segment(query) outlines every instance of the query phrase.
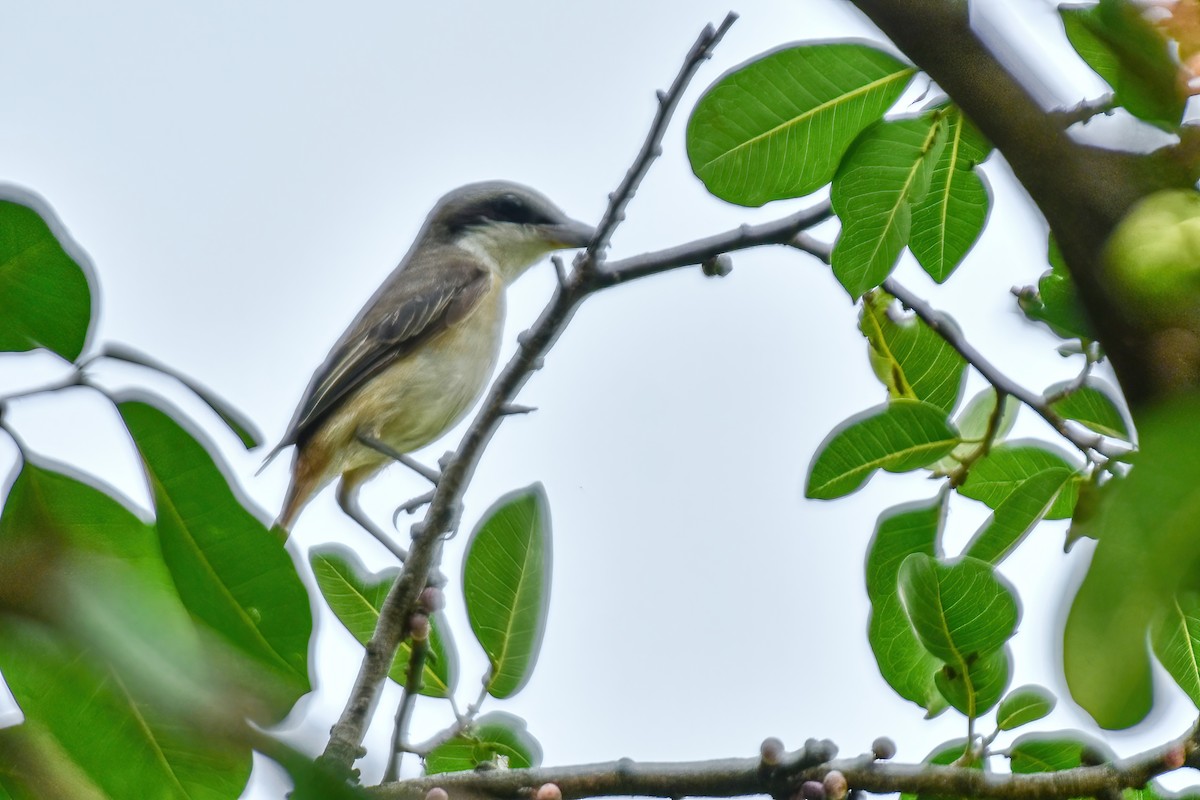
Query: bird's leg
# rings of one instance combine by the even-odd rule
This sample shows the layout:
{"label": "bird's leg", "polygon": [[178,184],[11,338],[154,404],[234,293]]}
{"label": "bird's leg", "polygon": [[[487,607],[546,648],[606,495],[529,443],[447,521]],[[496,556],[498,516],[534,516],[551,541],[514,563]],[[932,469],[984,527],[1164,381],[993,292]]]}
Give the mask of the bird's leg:
{"label": "bird's leg", "polygon": [[428,492],[413,498],[400,505],[395,511],[393,515],[393,525],[398,526],[398,518],[401,513],[413,514],[421,507],[430,503],[434,496],[434,490]]}
{"label": "bird's leg", "polygon": [[436,486],[440,478],[440,472],[430,469],[409,455],[398,451],[372,435],[360,432],[356,438],[363,445],[402,464],[425,478]]}
{"label": "bird's leg", "polygon": [[351,483],[344,479],[339,482],[336,494],[337,503],[343,511],[348,516],[380,542],[402,562],[407,558],[408,554],[406,550],[394,542],[385,532],[380,529],[368,518],[359,505],[357,498],[358,483]]}

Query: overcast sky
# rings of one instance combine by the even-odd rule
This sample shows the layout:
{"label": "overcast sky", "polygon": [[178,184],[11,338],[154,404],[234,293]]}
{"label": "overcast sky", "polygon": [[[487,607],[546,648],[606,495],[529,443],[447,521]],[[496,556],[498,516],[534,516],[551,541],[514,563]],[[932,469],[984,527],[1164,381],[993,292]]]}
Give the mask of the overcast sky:
{"label": "overcast sky", "polygon": [[[399,260],[436,197],[467,181],[503,177],[536,186],[577,218],[594,222],[637,151],[654,111],[654,90],[667,87],[700,28],[730,9],[722,2],[305,2],[103,3],[0,0],[6,35],[0,66],[0,180],[41,193],[96,265],[100,313],[96,341],[123,341],[194,376],[250,414],[270,441],[280,437],[309,376],[362,303]],[[877,476],[864,491],[834,504],[803,501],[803,477],[815,448],[838,421],[885,399],[869,369],[853,306],[822,265],[797,252],[774,249],[735,255],[733,274],[719,281],[687,269],[618,288],[588,301],[518,400],[540,410],[503,423],[466,497],[466,528],[498,495],[540,480],[547,486],[554,528],[554,584],[548,631],[534,678],[516,699],[486,705],[524,716],[552,765],[630,757],[659,760],[751,755],[766,735],[796,747],[809,737],[831,737],[847,753],[862,752],[881,733],[897,738],[902,759],[919,760],[938,742],[965,734],[965,720],[951,711],[931,723],[881,681],[867,643],[863,557],[877,515],[893,503],[932,497],[936,486],[917,477]],[[612,244],[615,257],[668,246],[748,222],[777,218],[813,200],[743,210],[712,199],[691,175],[682,149],[687,110],[717,76],[763,51],[797,40],[869,37],[872,29],[844,2],[741,0],[740,20],[696,78],[655,165]],[[972,343],[1034,389],[1073,376],[1078,366],[1055,355],[1051,336],[1021,321],[1007,290],[1034,282],[1044,269],[1044,229],[998,158],[984,168],[995,195],[991,225],[959,276],[937,288],[905,258],[899,276],[958,319]],[[94,472],[148,506],[132,454],[103,403],[83,392],[13,404],[11,421],[35,451]],[[1062,525],[1046,525],[1003,569],[1026,593],[1013,685],[1036,681],[1066,694],[1053,666],[1064,581],[1086,559],[1086,547],[1061,555]],[[1028,47],[1011,60],[1041,82],[1040,97],[1072,103],[1102,88],[1072,59],[1049,63],[1020,54],[1062,51],[1051,4],[1024,0],[991,6],[990,28]],[[346,697],[362,653],[319,602],[318,689],[289,720],[294,740],[316,753]],[[199,416],[268,520],[277,514],[287,477],[286,457],[255,478],[262,452],[248,453],[178,387],[133,370],[104,370],[111,385],[151,385]],[[329,541],[345,541],[375,570],[391,564],[387,553],[340,514],[328,491],[311,504],[294,529],[294,552]],[[458,579],[463,535],[446,549],[450,607],[463,660],[462,699],[474,698],[483,666],[464,625]],[[511,290],[505,356],[552,292],[553,272],[542,264]],[[364,506],[383,522],[398,503],[426,489],[415,476],[395,467],[364,491]],[[1183,731],[1192,712],[1178,694],[1167,692],[1164,713],[1115,745],[1129,751]],[[364,779],[379,780],[397,689],[391,687],[369,738]],[[54,373],[49,358],[0,357],[3,386],[27,385]],[[965,541],[986,515],[980,506],[956,500],[948,526],[949,548]],[[417,737],[449,722],[441,703],[422,702]],[[279,796],[276,774],[265,768],[248,797]],[[1049,727],[1083,724],[1065,698]],[[421,455],[429,464],[457,442],[461,427]],[[1024,413],[1016,435],[1043,435],[1045,428]],[[0,438],[0,458],[12,464],[12,445]]]}

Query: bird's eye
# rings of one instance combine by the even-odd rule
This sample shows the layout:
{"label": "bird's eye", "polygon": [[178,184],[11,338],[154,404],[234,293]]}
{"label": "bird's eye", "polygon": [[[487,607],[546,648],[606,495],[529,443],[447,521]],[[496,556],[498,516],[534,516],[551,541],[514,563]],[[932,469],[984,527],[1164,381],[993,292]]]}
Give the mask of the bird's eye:
{"label": "bird's eye", "polygon": [[535,221],[533,211],[515,195],[503,195],[494,201],[490,210],[495,220],[523,224]]}

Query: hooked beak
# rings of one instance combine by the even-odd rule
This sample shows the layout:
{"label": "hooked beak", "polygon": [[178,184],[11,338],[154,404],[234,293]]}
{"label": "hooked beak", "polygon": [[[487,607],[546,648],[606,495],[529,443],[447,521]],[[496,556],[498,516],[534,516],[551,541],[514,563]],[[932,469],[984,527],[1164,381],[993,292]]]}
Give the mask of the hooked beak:
{"label": "hooked beak", "polygon": [[590,243],[596,232],[594,227],[572,219],[568,219],[563,222],[542,226],[547,240],[560,249],[568,249],[585,247]]}

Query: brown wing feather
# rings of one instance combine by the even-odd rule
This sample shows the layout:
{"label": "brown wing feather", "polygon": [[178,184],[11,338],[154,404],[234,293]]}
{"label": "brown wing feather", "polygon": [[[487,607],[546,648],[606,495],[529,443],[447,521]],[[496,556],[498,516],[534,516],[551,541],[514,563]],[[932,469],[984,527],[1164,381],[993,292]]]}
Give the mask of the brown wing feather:
{"label": "brown wing feather", "polygon": [[403,269],[393,274],[346,332],[314,375],[285,436],[275,450],[302,442],[355,391],[380,372],[467,314],[485,293],[491,281],[489,273],[477,264],[465,258],[460,261],[439,264],[437,270],[414,268]]}

